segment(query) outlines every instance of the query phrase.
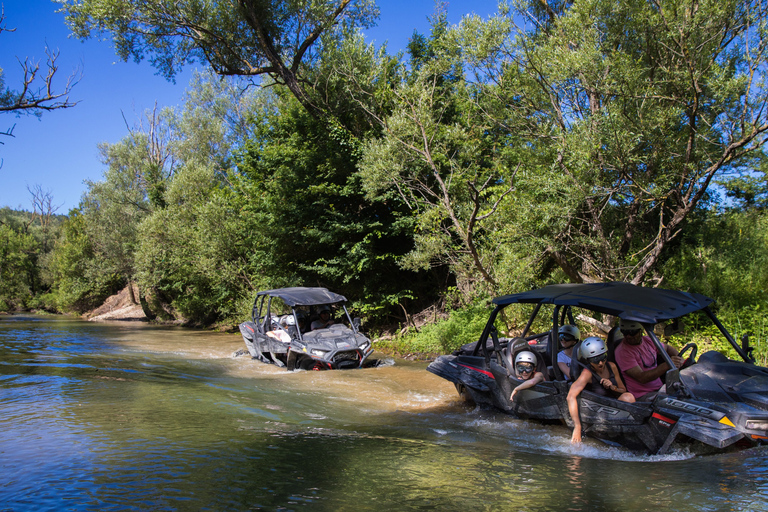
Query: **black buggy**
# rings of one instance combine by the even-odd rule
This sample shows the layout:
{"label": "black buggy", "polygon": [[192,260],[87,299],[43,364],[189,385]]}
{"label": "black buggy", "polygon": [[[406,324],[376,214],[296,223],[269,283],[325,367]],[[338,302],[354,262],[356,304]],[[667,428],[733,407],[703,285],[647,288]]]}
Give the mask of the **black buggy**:
{"label": "black buggy", "polygon": [[[660,455],[680,445],[704,445],[706,451],[748,447],[768,443],[768,368],[756,365],[746,335],[739,346],[710,309],[711,299],[700,294],[635,286],[628,283],[608,283],[551,285],[540,289],[494,298],[495,307],[478,341],[467,345],[450,355],[439,356],[426,370],[454,383],[459,394],[471,401],[488,404],[519,417],[573,426],[566,400],[569,387],[556,363],[560,347],[557,336],[560,326],[574,323],[579,314],[592,318],[598,313],[641,323],[671,369],[666,374],[664,387],[657,393],[635,403],[627,403],[584,390],[578,399],[583,434],[639,451]],[[735,361],[716,351],[705,352],[696,360],[698,346],[689,342],[679,354],[686,359],[681,368],[676,368],[653,329],[658,324],[665,324],[670,331],[679,326],[686,315],[703,315],[715,325],[738,357]],[[522,350],[533,351],[547,380],[517,394],[513,403],[509,400],[512,389],[522,382],[515,378],[514,357]],[[511,305],[533,309],[521,337],[510,339],[499,336],[496,323],[502,310]],[[622,337],[618,327],[613,327],[607,336],[608,359],[614,362],[613,354]],[[541,313],[546,327],[545,332],[533,332],[532,327]]]}
{"label": "black buggy", "polygon": [[[359,332],[360,318],[351,319],[345,305],[346,298],[325,288],[313,287],[292,287],[262,291],[256,295],[252,311],[252,320],[241,323],[239,327],[248,351],[253,358],[291,370],[299,369],[310,370],[346,369],[374,366],[378,361],[368,359],[373,351],[371,341]],[[330,325],[313,330],[312,323],[320,322],[322,310],[329,313],[326,318],[331,320]]]}

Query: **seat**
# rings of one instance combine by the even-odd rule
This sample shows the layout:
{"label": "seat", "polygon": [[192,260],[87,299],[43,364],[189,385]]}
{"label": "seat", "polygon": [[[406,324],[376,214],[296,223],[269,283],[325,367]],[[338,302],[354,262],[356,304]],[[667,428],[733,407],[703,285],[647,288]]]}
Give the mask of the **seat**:
{"label": "seat", "polygon": [[514,363],[515,359],[518,353],[525,350],[532,352],[536,357],[536,367],[535,371],[543,374],[546,380],[552,380],[550,376],[553,375],[553,371],[547,365],[542,354],[529,345],[528,341],[523,338],[512,338],[507,345],[502,351],[505,365],[509,376],[515,378]]}

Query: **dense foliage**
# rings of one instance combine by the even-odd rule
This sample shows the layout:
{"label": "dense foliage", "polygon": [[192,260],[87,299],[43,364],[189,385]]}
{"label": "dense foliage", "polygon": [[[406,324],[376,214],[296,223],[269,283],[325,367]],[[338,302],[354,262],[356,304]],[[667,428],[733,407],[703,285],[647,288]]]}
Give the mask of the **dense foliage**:
{"label": "dense foliage", "polygon": [[[469,341],[485,314],[487,297],[552,282],[618,280],[698,291],[715,297],[726,316],[737,310],[762,311],[768,309],[764,268],[768,255],[764,145],[768,125],[765,93],[767,12],[762,2],[607,0],[502,4],[497,15],[485,20],[472,16],[450,27],[442,10],[435,14],[430,35],[414,34],[404,57],[366,43],[357,28],[367,26],[376,10],[368,1],[274,1],[211,2],[195,7],[159,0],[140,3],[90,0],[62,3],[74,32],[80,37],[109,32],[123,58],[147,56],[169,78],[184,64],[197,58],[212,69],[194,79],[184,105],[147,113],[120,143],[103,146],[104,179],[89,183],[78,209],[71,211],[53,247],[42,248],[39,240],[8,222],[0,224],[6,250],[1,256],[3,308],[28,307],[36,295],[57,310],[85,311],[126,283],[135,283],[147,315],[205,325],[243,320],[256,290],[289,285],[324,285],[348,296],[373,327],[395,324],[409,329],[427,350],[446,351]],[[418,331],[412,316],[430,305],[450,314],[446,323]]]}

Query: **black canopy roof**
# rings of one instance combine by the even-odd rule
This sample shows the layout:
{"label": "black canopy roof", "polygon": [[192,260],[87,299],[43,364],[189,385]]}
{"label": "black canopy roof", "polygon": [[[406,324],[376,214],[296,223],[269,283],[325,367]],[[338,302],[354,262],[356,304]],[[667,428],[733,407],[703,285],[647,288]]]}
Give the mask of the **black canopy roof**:
{"label": "black canopy roof", "polygon": [[262,291],[258,292],[257,297],[266,295],[267,296],[277,297],[283,300],[289,307],[327,304],[331,304],[341,302],[346,302],[347,299],[343,296],[329,291],[328,289],[319,287],[292,287]]}
{"label": "black canopy roof", "polygon": [[604,313],[626,319],[648,324],[652,324],[671,319],[702,309],[712,303],[712,299],[701,294],[655,288],[640,287],[626,282],[610,282],[606,283],[572,284],[551,285],[542,288],[521,293],[497,297],[492,302],[498,305],[506,305],[516,303],[535,303],[573,306]]}

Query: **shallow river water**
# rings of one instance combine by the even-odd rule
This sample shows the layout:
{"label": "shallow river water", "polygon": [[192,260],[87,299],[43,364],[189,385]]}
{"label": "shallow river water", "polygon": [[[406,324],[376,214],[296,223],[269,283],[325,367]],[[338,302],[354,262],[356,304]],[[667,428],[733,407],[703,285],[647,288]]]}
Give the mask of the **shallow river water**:
{"label": "shallow river water", "polygon": [[18,315],[0,317],[0,510],[440,510],[542,511],[547,510],[679,510],[684,511],[768,510],[768,449],[704,456],[681,452],[661,457],[640,456],[593,441],[572,448],[567,428],[543,426],[461,403],[451,384],[425,371],[427,363],[388,359],[384,367],[344,372],[287,372],[231,353],[244,346],[240,334],[224,334],[130,323],[90,323],[70,318]]}

